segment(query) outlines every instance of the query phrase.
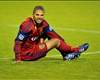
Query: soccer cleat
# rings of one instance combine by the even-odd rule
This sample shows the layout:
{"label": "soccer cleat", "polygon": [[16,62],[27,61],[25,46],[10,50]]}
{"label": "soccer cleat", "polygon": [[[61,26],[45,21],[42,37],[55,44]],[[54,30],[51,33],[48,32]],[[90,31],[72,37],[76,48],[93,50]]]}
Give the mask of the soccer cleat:
{"label": "soccer cleat", "polygon": [[80,55],[80,54],[84,52],[88,49],[89,45],[90,44],[86,43],[80,46],[79,47],[79,51],[77,52],[70,53],[65,56],[64,59],[65,60],[70,60],[78,58]]}
{"label": "soccer cleat", "polygon": [[69,60],[75,59],[75,54],[77,53],[70,53],[68,54],[62,59],[66,60],[71,61]]}
{"label": "soccer cleat", "polygon": [[87,50],[89,46],[89,45],[90,44],[86,43],[80,46],[79,47],[79,53],[81,53]]}

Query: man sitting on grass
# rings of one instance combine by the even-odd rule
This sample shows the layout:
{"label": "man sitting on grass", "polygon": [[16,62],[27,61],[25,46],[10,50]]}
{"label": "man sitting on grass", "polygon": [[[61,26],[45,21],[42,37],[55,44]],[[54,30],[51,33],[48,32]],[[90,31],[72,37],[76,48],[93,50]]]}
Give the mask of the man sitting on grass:
{"label": "man sitting on grass", "polygon": [[[84,43],[83,45],[77,47],[73,47],[69,45],[66,43],[65,43],[64,39],[53,30],[48,23],[44,18],[44,15],[45,11],[43,7],[41,6],[36,6],[33,11],[33,16],[27,18],[20,26],[18,34],[15,40],[14,50],[15,54],[15,59],[16,63],[19,62],[27,60],[37,60],[45,56],[46,56],[46,55],[51,49],[56,48],[61,54],[64,60],[71,60],[79,57],[81,53],[87,50],[89,45],[88,43]],[[49,39],[45,41],[46,38],[47,38]]]}

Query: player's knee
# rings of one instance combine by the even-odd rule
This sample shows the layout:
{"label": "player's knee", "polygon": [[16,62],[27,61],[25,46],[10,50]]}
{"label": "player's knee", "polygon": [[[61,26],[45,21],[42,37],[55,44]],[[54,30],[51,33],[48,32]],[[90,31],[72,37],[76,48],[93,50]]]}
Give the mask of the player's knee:
{"label": "player's knee", "polygon": [[45,48],[46,47],[45,44],[40,44],[39,47],[41,49]]}
{"label": "player's knee", "polygon": [[60,40],[58,39],[52,39],[46,42],[46,44],[49,51],[50,49],[59,47],[60,43]]}
{"label": "player's knee", "polygon": [[60,42],[60,40],[55,38],[56,39],[52,39],[56,42]]}
{"label": "player's knee", "polygon": [[60,44],[60,40],[58,39],[54,39],[54,41],[57,45],[57,48]]}

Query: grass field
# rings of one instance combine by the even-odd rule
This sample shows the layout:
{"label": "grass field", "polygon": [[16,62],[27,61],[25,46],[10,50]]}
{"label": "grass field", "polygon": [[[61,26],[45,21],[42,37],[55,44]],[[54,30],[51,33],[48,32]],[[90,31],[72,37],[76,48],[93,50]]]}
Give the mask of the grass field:
{"label": "grass field", "polygon": [[[0,1],[0,80],[99,80],[100,78],[100,2],[98,1],[39,1],[29,1]],[[82,54],[82,55],[79,59],[71,61],[63,61],[62,58],[57,50],[53,50],[48,53],[47,57],[44,58],[37,61],[24,62],[19,64],[15,64],[13,63],[14,55],[13,48],[14,40],[17,34],[19,25],[20,25],[23,20],[29,16],[31,16],[33,8],[37,5],[42,5],[44,6],[46,11],[46,15],[45,17],[46,19],[55,30],[64,37],[65,41],[73,46],[77,46],[87,41],[90,45],[90,47],[86,53],[87,54]]]}

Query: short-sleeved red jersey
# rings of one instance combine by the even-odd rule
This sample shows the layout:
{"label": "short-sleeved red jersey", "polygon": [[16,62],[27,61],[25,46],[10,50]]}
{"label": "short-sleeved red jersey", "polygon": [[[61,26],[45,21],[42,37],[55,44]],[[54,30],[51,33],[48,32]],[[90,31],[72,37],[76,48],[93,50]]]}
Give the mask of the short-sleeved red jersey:
{"label": "short-sleeved red jersey", "polygon": [[15,40],[15,43],[14,50],[16,54],[14,55],[16,55],[16,59],[20,59],[20,54],[24,54],[23,53],[28,51],[29,50],[33,48],[33,46],[37,44],[38,42],[39,44],[39,37],[43,34],[43,30],[47,27],[48,27],[48,23],[44,20],[43,21],[41,24],[37,24],[32,17],[29,17],[20,25],[19,32]]}
{"label": "short-sleeved red jersey", "polygon": [[[39,24],[38,25],[32,17],[28,17],[20,26],[18,34],[15,40],[15,47],[14,45],[15,56],[16,60],[21,60],[21,55],[24,54],[29,51],[33,49],[34,46],[35,47],[37,44],[38,46],[39,40],[40,42],[40,37],[45,38],[49,38],[50,39],[54,38],[58,38],[63,40],[64,39],[60,37],[54,30],[50,28],[49,24],[48,24],[44,19],[42,23]],[[36,49],[34,48],[34,50]],[[34,52],[36,51],[32,51]]]}

